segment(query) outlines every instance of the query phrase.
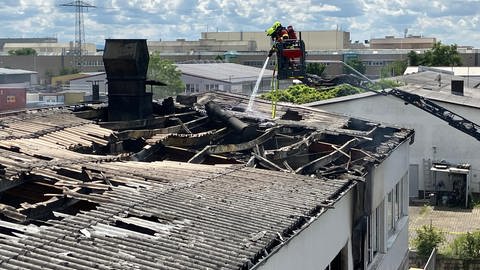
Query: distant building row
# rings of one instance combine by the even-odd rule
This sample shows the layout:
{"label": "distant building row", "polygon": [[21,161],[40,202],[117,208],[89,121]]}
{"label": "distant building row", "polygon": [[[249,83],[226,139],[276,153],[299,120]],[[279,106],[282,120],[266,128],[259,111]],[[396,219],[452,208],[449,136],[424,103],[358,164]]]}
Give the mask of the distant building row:
{"label": "distant building row", "polygon": [[[149,41],[148,44],[150,52],[156,51],[160,51],[164,53],[187,53],[194,54],[197,52],[211,52],[234,51],[248,52],[261,51],[268,51],[271,46],[270,39],[266,37],[265,32],[201,32],[201,38],[197,41],[188,41],[184,39],[178,39],[174,41]],[[390,36],[368,40],[363,43],[356,42],[352,43],[350,39],[350,33],[345,31],[331,30],[326,30],[322,31],[303,31],[298,33],[306,44],[309,51],[337,50],[354,49],[420,49],[431,48],[436,41],[435,38],[416,36],[411,36],[403,38],[397,38]],[[0,39],[0,52],[7,53],[10,51],[25,48],[33,48],[38,54],[51,55],[67,54],[73,50],[74,46],[73,42],[65,43],[58,43],[57,38],[42,38],[10,39]],[[87,54],[96,54],[96,44],[86,43],[84,49]]]}
{"label": "distant building row", "polygon": [[[334,30],[326,30],[324,31],[302,31],[297,34],[305,41],[308,54],[307,61],[317,61],[322,60],[347,61],[354,58],[360,60],[366,68],[365,75],[371,78],[378,78],[382,68],[395,61],[407,59],[406,54],[413,49],[419,53],[431,48],[436,41],[436,38],[417,36],[408,36],[400,38],[389,36],[382,38],[375,38],[365,42],[351,41],[349,32]],[[197,61],[210,61],[221,58],[228,62],[232,62],[257,67],[261,67],[271,44],[270,39],[262,32],[201,32],[201,39],[194,41],[179,39],[172,41],[148,41],[149,52],[161,52],[162,57],[178,63]],[[70,53],[73,49],[73,43],[58,43],[57,38],[29,38],[27,39],[0,39],[0,67],[31,70],[38,71],[39,84],[47,84],[51,76],[59,75],[66,69],[78,69],[74,56]],[[82,72],[104,72],[102,52],[96,52],[95,44],[85,44],[86,54],[83,58]],[[480,54],[478,50],[463,47],[459,49],[464,66],[480,66]],[[9,56],[8,51],[21,48],[34,48],[37,52],[38,56]],[[328,64],[327,73],[339,73],[342,69],[341,65]]]}
{"label": "distant building row", "polygon": [[[62,43],[58,43],[57,38],[0,38],[0,50],[3,54],[7,54],[11,51],[13,51],[25,48],[30,48],[35,50],[37,54],[44,55],[67,55],[73,52],[75,47],[74,42]],[[92,43],[86,43],[82,45],[84,53],[91,55],[96,54],[96,45]]]}

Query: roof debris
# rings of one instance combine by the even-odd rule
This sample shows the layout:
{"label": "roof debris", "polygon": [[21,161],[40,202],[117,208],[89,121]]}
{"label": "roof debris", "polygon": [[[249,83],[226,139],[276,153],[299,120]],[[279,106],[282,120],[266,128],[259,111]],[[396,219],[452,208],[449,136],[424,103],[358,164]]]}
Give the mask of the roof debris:
{"label": "roof debris", "polygon": [[0,267],[38,269],[91,269],[124,268],[161,269],[248,269],[300,231],[304,226],[335,206],[336,202],[365,176],[370,165],[380,163],[399,145],[413,136],[413,131],[385,126],[301,106],[277,104],[279,119],[269,119],[270,103],[257,100],[254,106],[257,115],[249,115],[242,111],[248,101],[246,97],[220,93],[198,95],[192,106],[175,103],[174,113],[156,115],[148,120],[107,122],[101,115],[106,115],[104,106],[77,108],[58,108],[33,110],[1,117],[0,139]]}

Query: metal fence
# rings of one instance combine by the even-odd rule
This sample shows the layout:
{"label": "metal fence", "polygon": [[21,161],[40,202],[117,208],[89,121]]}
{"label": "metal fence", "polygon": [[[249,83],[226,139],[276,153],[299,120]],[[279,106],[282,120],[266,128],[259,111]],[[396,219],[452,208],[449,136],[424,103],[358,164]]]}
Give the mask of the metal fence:
{"label": "metal fence", "polygon": [[438,249],[434,248],[431,253],[427,262],[423,269],[426,270],[435,270],[436,268],[436,260],[437,250]]}

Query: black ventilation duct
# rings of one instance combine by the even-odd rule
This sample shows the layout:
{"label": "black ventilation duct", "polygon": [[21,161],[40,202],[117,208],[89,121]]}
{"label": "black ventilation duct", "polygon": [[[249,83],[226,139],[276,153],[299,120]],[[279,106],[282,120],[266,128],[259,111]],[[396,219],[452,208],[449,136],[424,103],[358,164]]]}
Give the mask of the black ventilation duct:
{"label": "black ventilation duct", "polygon": [[103,58],[108,84],[108,121],[125,121],[149,118],[152,114],[152,92],[146,92],[146,77],[149,60],[149,56],[147,44],[145,39],[107,39],[105,45]]}

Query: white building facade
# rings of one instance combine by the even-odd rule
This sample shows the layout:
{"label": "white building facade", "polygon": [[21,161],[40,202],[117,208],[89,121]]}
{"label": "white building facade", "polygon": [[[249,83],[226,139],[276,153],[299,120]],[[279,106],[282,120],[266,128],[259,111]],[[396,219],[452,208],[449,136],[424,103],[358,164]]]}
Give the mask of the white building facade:
{"label": "white building facade", "polygon": [[[408,269],[408,194],[409,142],[406,141],[395,149],[392,154],[371,170],[367,176],[365,183],[357,185],[356,189],[352,189],[337,202],[334,207],[321,215],[295,237],[291,238],[284,246],[257,265],[254,269],[263,270],[304,269],[302,270],[324,269],[328,270],[367,269],[391,270]],[[366,194],[364,198],[364,209],[359,209],[361,204],[362,193]]]}

